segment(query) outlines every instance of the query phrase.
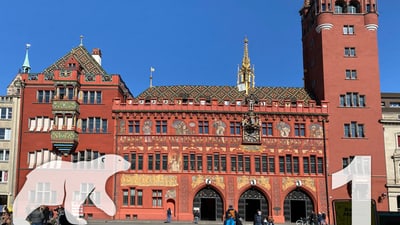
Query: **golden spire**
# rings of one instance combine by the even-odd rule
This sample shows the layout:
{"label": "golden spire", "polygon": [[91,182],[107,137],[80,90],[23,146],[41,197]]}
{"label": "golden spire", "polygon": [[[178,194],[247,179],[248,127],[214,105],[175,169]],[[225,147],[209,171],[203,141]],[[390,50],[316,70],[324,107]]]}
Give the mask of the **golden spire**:
{"label": "golden spire", "polygon": [[245,37],[244,42],[244,53],[242,61],[242,68],[250,69],[250,59],[248,53],[248,41],[247,37]]}
{"label": "golden spire", "polygon": [[242,64],[240,69],[238,68],[237,86],[240,92],[241,91],[245,91],[247,96],[249,94],[249,90],[250,88],[254,88],[255,82],[254,68],[251,68],[250,58],[248,52],[248,41],[247,36],[244,40],[244,53],[242,61]]}

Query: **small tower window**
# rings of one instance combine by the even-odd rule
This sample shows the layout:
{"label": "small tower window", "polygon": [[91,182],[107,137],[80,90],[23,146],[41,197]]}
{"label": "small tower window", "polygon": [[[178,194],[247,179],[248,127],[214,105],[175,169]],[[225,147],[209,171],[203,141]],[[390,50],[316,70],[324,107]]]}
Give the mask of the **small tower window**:
{"label": "small tower window", "polygon": [[346,8],[346,2],[343,0],[337,0],[335,3],[335,13],[339,13],[338,14],[345,12]]}
{"label": "small tower window", "polygon": [[357,13],[356,12],[356,7],[351,5],[348,7],[348,13],[353,14]]}
{"label": "small tower window", "polygon": [[335,13],[338,13],[339,14],[343,12],[343,8],[341,6],[337,5],[335,7]]}

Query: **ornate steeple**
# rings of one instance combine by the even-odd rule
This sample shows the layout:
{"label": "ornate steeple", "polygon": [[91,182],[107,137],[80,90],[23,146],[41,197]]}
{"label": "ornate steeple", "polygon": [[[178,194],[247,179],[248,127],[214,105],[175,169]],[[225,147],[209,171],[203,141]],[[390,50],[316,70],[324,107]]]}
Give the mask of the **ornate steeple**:
{"label": "ornate steeple", "polygon": [[238,70],[237,81],[237,86],[240,92],[241,91],[245,91],[247,96],[249,93],[250,88],[254,88],[255,84],[255,81],[254,68],[251,68],[250,57],[249,59],[248,48],[248,41],[247,36],[244,40],[244,53],[241,66]]}
{"label": "ornate steeple", "polygon": [[31,68],[29,62],[28,51],[30,46],[31,46],[30,44],[26,44],[26,52],[24,62],[22,66],[22,72],[25,73],[29,73]]}

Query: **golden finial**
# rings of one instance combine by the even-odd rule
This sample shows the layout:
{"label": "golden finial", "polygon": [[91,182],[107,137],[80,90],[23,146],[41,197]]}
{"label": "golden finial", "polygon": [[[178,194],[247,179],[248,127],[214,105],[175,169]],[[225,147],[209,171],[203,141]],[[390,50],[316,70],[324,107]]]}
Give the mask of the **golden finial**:
{"label": "golden finial", "polygon": [[254,88],[255,84],[254,66],[252,69],[251,66],[250,59],[248,51],[248,41],[247,37],[245,37],[244,42],[244,53],[241,67],[238,72],[238,78],[237,83],[239,91],[245,91],[246,95],[250,94],[249,93],[250,88]]}
{"label": "golden finial", "polygon": [[248,41],[247,37],[245,37],[244,42],[244,53],[242,63],[242,67],[248,69],[250,69],[250,60],[248,52]]}

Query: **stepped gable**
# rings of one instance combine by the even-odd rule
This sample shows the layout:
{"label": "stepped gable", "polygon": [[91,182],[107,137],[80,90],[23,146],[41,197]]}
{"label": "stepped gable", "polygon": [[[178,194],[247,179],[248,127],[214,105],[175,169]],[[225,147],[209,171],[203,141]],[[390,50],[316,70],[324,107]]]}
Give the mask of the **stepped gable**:
{"label": "stepped gable", "polygon": [[59,70],[64,69],[64,67],[66,60],[70,58],[71,56],[75,58],[79,63],[82,68],[82,73],[85,74],[91,74],[96,75],[100,74],[102,75],[107,74],[105,70],[102,67],[92,56],[87,50],[84,46],[79,46],[74,48],[71,51],[65,55],[56,62],[43,71],[43,73],[51,73],[55,71],[53,70]]}
{"label": "stepped gable", "polygon": [[[210,100],[213,99],[217,99],[219,103],[223,103],[226,100],[233,102],[239,99],[245,99],[245,92],[239,92],[236,86],[191,86],[185,85],[179,86],[156,86],[149,88],[137,96],[136,99],[157,99],[158,102],[162,102],[162,100],[167,99],[171,101],[178,98],[194,99],[194,102],[198,102],[202,99]],[[293,101],[300,100],[304,101],[304,105],[307,106],[309,101],[314,99],[304,88],[282,87],[256,87],[249,92],[252,93],[260,100],[265,100],[267,104],[271,104],[273,100],[277,100],[281,104],[283,104],[285,100],[289,100]]]}

